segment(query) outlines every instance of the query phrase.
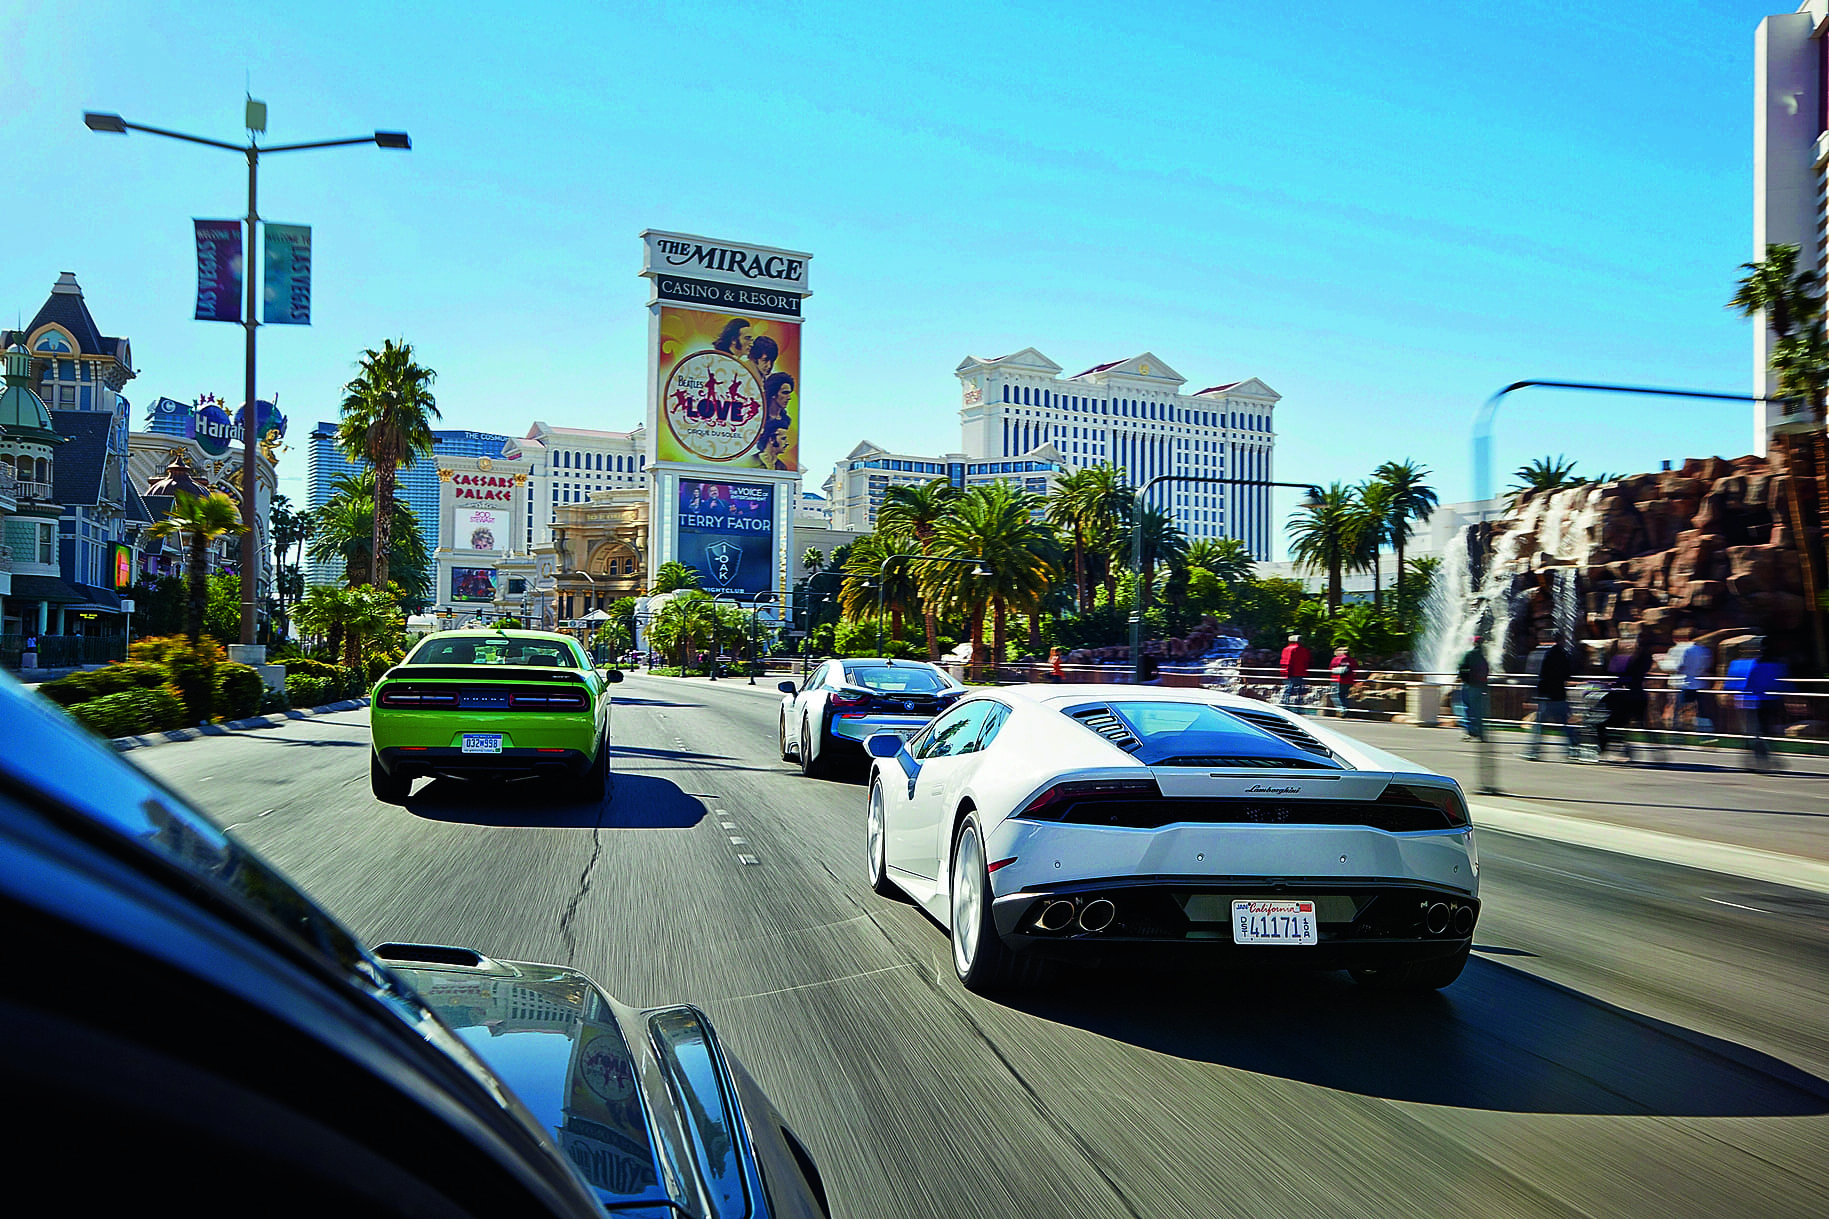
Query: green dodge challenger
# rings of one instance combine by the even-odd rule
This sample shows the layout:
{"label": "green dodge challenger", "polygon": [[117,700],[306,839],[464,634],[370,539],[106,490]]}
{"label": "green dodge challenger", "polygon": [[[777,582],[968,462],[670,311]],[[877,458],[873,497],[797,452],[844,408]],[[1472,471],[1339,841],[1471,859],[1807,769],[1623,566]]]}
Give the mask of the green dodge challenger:
{"label": "green dodge challenger", "polygon": [[578,643],[566,635],[536,631],[472,629],[429,634],[399,664],[388,670],[372,690],[371,786],[377,800],[403,803],[415,778],[426,776],[485,778],[551,777],[567,782],[580,799],[602,800],[610,783],[607,754],[611,701],[609,685],[622,681],[620,671],[595,669]]}

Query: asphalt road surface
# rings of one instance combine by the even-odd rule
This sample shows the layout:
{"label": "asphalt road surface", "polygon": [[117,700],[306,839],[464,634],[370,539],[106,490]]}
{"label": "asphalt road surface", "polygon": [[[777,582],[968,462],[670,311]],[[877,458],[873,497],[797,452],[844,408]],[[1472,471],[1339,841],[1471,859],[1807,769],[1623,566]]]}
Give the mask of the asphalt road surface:
{"label": "asphalt road surface", "polygon": [[365,710],[131,753],[130,759],[176,786],[284,868],[364,938],[460,943],[499,957],[575,963],[628,1003],[698,1002],[814,1153],[840,1216],[1824,1216],[1829,1201],[1829,897],[1492,831],[1480,837],[1485,907],[1469,969],[1443,994],[1403,999],[1361,992],[1343,975],[1208,975],[1115,968],[1069,975],[1042,993],[998,1003],[965,993],[952,976],[945,933],[913,906],[874,897],[864,879],[862,775],[813,782],[777,759],[777,697],[768,687],[637,677],[622,685],[614,719],[616,792],[605,808],[558,803],[542,788],[423,784],[406,809],[370,799]]}

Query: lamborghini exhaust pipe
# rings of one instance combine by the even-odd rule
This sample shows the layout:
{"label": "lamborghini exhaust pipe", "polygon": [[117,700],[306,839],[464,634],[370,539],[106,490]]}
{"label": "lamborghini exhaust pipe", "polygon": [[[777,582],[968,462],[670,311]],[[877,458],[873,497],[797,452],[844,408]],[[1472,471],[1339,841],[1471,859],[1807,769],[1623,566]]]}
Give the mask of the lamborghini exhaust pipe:
{"label": "lamborghini exhaust pipe", "polygon": [[1114,902],[1101,898],[1087,903],[1080,911],[1078,921],[1080,927],[1087,932],[1096,933],[1106,930],[1115,919],[1116,910]]}
{"label": "lamborghini exhaust pipe", "polygon": [[1055,900],[1045,904],[1035,919],[1035,926],[1040,930],[1047,932],[1058,932],[1066,930],[1073,922],[1075,915],[1075,908],[1073,902],[1066,900]]}

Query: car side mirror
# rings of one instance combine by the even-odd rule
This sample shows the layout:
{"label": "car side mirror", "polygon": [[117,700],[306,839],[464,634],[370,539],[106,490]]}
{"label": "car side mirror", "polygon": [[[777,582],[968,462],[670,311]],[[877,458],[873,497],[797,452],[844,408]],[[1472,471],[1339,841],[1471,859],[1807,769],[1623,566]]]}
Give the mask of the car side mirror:
{"label": "car side mirror", "polygon": [[874,733],[863,742],[867,751],[873,758],[893,758],[904,748],[904,739],[895,733]]}
{"label": "car side mirror", "polygon": [[784,681],[777,684],[778,688],[783,694],[798,694],[798,686],[793,681]]}
{"label": "car side mirror", "polygon": [[601,671],[606,682],[610,684],[619,684],[624,680],[622,672],[618,669],[610,668]]}

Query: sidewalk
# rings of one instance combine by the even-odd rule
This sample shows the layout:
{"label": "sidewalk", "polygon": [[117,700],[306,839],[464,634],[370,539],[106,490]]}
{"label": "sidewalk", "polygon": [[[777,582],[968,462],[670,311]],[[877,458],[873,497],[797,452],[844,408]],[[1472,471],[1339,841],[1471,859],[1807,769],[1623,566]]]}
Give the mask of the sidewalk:
{"label": "sidewalk", "polygon": [[[1780,770],[1746,770],[1746,753],[1722,749],[1638,749],[1639,763],[1528,762],[1520,756],[1529,734],[1507,732],[1495,733],[1491,747],[1500,796],[1482,795],[1476,743],[1463,742],[1457,729],[1327,719],[1325,725],[1458,779],[1477,811],[1482,804],[1500,814],[1486,819],[1494,827],[1531,833],[1529,816],[1586,822],[1812,861],[1829,867],[1829,761],[1819,757],[1785,757]],[[1544,836],[1565,837],[1568,826],[1542,820]],[[1552,746],[1545,756],[1560,759],[1560,746]]]}

